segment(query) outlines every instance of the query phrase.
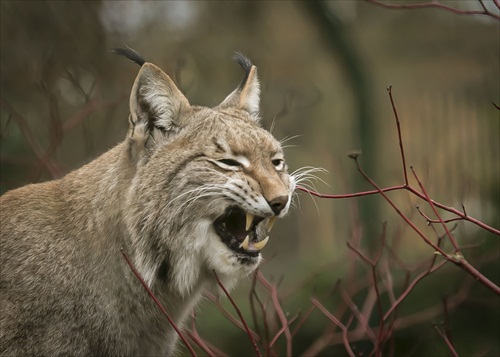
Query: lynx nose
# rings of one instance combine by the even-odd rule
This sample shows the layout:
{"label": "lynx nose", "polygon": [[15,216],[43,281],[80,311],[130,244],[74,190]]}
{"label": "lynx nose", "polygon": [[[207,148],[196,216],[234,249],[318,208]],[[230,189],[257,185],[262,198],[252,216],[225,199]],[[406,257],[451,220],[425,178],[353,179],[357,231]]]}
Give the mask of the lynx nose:
{"label": "lynx nose", "polygon": [[288,202],[288,196],[279,196],[269,201],[268,202],[268,203],[275,215],[279,215],[281,212],[286,206]]}

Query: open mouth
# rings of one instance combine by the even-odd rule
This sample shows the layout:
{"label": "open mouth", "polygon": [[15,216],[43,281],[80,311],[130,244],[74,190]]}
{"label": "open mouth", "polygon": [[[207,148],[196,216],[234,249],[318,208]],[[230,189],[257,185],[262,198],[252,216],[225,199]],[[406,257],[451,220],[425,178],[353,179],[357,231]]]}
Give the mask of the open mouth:
{"label": "open mouth", "polygon": [[255,216],[247,212],[236,206],[231,206],[220,216],[214,222],[214,226],[215,230],[225,244],[232,250],[236,252],[247,256],[256,257],[268,242],[269,238],[268,234],[274,223],[276,217],[270,217],[265,227],[260,223],[265,220],[265,217]]}

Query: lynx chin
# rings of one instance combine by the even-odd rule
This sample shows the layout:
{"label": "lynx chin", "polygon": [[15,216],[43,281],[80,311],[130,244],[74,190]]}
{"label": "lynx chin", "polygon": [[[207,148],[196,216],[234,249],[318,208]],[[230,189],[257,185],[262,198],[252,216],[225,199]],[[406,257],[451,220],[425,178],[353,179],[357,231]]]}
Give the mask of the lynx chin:
{"label": "lynx chin", "polygon": [[119,53],[141,65],[130,94],[129,130],[125,140],[93,161],[61,179],[27,186],[8,192],[0,198],[1,219],[0,234],[0,356],[169,356],[174,354],[177,335],[131,271],[121,253],[123,249],[146,282],[177,324],[181,325],[199,300],[204,289],[218,290],[214,271],[227,289],[256,269],[261,260],[260,253],[267,243],[274,220],[287,214],[295,186],[293,175],[289,175],[280,143],[259,125],[259,84],[256,67],[242,54],[234,57],[246,72],[242,83],[215,108],[191,105],[167,74],[131,49],[116,49]]}

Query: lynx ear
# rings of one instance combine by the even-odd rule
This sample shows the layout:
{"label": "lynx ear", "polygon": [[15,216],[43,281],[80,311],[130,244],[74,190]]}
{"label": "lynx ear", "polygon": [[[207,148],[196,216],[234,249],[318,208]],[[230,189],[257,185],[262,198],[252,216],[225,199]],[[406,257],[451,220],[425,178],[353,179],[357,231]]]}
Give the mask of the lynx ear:
{"label": "lynx ear", "polygon": [[259,120],[260,87],[260,86],[257,74],[257,69],[247,57],[239,53],[236,53],[234,60],[239,63],[242,68],[246,71],[244,79],[237,89],[233,91],[230,95],[225,98],[223,102],[219,106],[219,108],[224,108],[231,107],[240,108],[246,110],[255,120]]}
{"label": "lynx ear", "polygon": [[150,134],[156,129],[168,135],[168,134],[177,132],[180,125],[179,118],[179,113],[190,106],[186,98],[176,86],[169,76],[154,64],[146,62],[142,66],[133,85],[130,98],[130,106],[132,133],[137,125],[144,127]]}

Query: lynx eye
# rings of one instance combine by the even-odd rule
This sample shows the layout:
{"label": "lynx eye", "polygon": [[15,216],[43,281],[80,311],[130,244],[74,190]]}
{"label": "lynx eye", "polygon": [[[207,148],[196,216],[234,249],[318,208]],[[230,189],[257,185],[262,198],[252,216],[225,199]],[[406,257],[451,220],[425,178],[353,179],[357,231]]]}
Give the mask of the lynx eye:
{"label": "lynx eye", "polygon": [[233,158],[232,157],[228,157],[220,159],[210,159],[208,160],[215,164],[221,168],[225,170],[238,171],[248,168],[250,164],[249,160],[245,157],[240,155]]}
{"label": "lynx eye", "polygon": [[241,166],[240,162],[237,161],[233,159],[222,159],[217,161],[225,165],[233,167],[239,167]]}
{"label": "lynx eye", "polygon": [[274,159],[271,161],[277,171],[282,171],[284,168],[285,164],[283,159]]}
{"label": "lynx eye", "polygon": [[242,168],[242,164],[238,161],[234,159],[232,159],[226,158],[228,159],[210,160],[214,163],[221,168],[225,170],[236,171],[240,171]]}

